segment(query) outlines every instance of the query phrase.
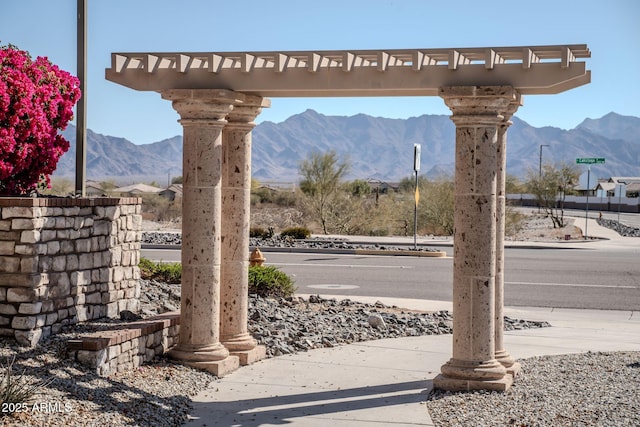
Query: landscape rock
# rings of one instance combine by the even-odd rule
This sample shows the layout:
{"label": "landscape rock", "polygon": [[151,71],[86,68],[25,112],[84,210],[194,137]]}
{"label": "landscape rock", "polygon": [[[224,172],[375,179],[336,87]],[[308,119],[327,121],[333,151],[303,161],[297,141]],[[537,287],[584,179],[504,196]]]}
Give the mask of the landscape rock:
{"label": "landscape rock", "polygon": [[624,237],[640,237],[640,228],[636,228],[627,226],[614,220],[604,219],[598,219],[597,221],[599,225],[613,230],[619,234]]}
{"label": "landscape rock", "polygon": [[[266,345],[268,357],[290,354],[315,348],[329,347],[376,339],[452,333],[453,318],[449,311],[428,312],[414,311],[386,305],[379,301],[374,304],[361,303],[347,299],[339,301],[334,298],[326,299],[319,295],[310,295],[308,299],[296,296],[288,298],[265,298],[254,295],[249,295],[248,331],[262,345]],[[146,317],[167,312],[169,306],[180,307],[180,285],[148,280],[141,280],[141,313]],[[546,322],[537,322],[505,317],[505,330],[536,328],[551,326]]]}

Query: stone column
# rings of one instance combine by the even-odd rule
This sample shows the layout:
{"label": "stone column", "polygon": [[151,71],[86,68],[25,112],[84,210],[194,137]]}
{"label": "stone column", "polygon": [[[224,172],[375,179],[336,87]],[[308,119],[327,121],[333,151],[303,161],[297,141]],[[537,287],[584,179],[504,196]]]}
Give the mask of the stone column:
{"label": "stone column", "polygon": [[508,373],[515,377],[521,368],[520,364],[515,362],[513,358],[504,347],[504,247],[506,203],[506,165],[507,129],[512,123],[510,119],[521,104],[521,98],[518,93],[515,100],[511,102],[503,114],[503,120],[498,129],[497,148],[497,185],[496,226],[496,265],[495,288],[495,358],[506,368]]}
{"label": "stone column", "polygon": [[515,96],[515,89],[501,86],[481,87],[442,87],[439,94],[453,113],[452,120],[456,126],[454,239],[453,297],[453,356],[441,369],[441,374],[434,379],[434,387],[447,390],[467,390],[482,389],[503,391],[509,388],[513,380],[502,364],[495,359],[495,263],[496,241],[496,147],[499,123],[504,119],[501,115]]}
{"label": "stone column", "polygon": [[219,332],[220,324],[221,215],[222,131],[226,123],[226,117],[232,109],[237,97],[234,92],[223,90],[178,90],[162,91],[162,97],[172,101],[173,106],[180,115],[183,128],[183,198],[181,320],[178,345],[169,352],[170,356],[188,365],[210,371],[220,377],[238,368],[239,364],[238,357],[229,355],[229,351],[221,344]]}
{"label": "stone column", "polygon": [[269,106],[269,102],[260,97],[245,96],[241,105],[236,105],[228,117],[228,122],[223,131],[222,159],[222,259],[221,282],[221,341],[231,354],[239,357],[240,365],[246,365],[266,357],[266,347],[257,345],[256,341],[248,332],[248,281],[251,177],[251,131],[255,125],[253,121],[261,111],[263,106]]}

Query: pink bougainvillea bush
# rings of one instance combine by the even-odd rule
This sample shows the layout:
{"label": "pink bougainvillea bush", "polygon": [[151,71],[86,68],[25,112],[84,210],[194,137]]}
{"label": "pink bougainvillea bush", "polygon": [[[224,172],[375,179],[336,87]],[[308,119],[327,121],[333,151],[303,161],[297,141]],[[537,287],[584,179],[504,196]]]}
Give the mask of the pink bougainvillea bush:
{"label": "pink bougainvillea bush", "polygon": [[49,187],[49,176],[55,170],[58,160],[69,148],[69,142],[59,134],[73,117],[73,108],[80,97],[79,80],[67,72],[60,69],[45,57],[32,60],[29,54],[10,45],[0,47],[0,195],[20,195],[29,193],[40,185]]}

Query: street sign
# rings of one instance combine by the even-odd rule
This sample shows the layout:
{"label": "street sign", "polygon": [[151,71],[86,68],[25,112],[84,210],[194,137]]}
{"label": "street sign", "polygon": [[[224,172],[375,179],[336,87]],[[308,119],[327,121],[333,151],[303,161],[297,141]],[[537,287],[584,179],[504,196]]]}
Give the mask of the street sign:
{"label": "street sign", "polygon": [[604,164],[605,162],[605,158],[577,158],[576,161],[577,164]]}
{"label": "street sign", "polygon": [[421,146],[420,144],[414,144],[414,172],[418,172],[420,169]]}

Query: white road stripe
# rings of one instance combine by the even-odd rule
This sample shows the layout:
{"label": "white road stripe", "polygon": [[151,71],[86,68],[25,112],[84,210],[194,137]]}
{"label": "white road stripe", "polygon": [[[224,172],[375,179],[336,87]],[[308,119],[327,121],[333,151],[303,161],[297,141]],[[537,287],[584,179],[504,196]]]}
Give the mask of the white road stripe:
{"label": "white road stripe", "polygon": [[617,285],[602,285],[580,284],[551,283],[526,282],[505,282],[505,284],[522,285],[544,286],[567,287],[583,287],[606,288],[614,288],[633,289],[637,288],[633,286]]}
{"label": "white road stripe", "polygon": [[415,267],[409,266],[396,266],[374,265],[360,265],[338,264],[332,264],[298,263],[274,263],[271,265],[282,266],[304,266],[311,267],[309,266],[318,267],[335,267],[358,268],[376,268],[399,269],[412,269]]}

